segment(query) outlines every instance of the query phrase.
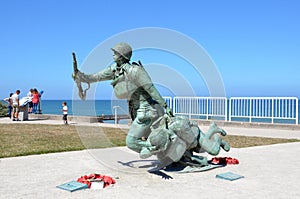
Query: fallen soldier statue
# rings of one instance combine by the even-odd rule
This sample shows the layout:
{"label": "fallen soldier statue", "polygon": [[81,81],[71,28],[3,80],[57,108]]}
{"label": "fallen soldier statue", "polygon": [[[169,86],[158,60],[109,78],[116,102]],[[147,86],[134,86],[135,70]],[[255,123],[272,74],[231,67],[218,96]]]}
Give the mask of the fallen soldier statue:
{"label": "fallen soldier statue", "polygon": [[140,152],[140,156],[142,159],[147,158],[155,154],[160,163],[158,167],[159,169],[169,165],[175,162],[178,162],[186,166],[195,167],[200,167],[209,166],[207,158],[200,156],[194,155],[194,152],[197,153],[207,152],[211,155],[218,155],[222,147],[226,151],[230,151],[230,145],[220,137],[226,135],[226,132],[220,128],[213,122],[206,133],[202,132],[195,121],[191,121],[186,117],[182,116],[170,117],[166,115],[164,117],[160,117],[157,121],[153,123],[150,134],[146,141],[144,141],[144,146]]}

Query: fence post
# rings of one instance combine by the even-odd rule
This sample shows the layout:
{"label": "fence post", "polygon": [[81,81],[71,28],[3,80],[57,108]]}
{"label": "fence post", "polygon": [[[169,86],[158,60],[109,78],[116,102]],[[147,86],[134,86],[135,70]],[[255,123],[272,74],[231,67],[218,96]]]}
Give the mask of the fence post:
{"label": "fence post", "polygon": [[250,108],[249,115],[250,113],[249,117],[249,121],[251,124],[252,120],[252,117],[251,119],[252,113],[252,99],[250,99]]}
{"label": "fence post", "polygon": [[227,98],[223,99],[225,100],[225,121],[227,121],[227,112],[228,114],[227,110],[228,104],[228,99]]}
{"label": "fence post", "polygon": [[231,121],[232,109],[231,111],[232,107],[231,102],[232,98],[230,98],[229,101],[229,121]]}
{"label": "fence post", "polygon": [[206,120],[208,120],[208,116],[209,106],[209,99],[207,97],[206,102],[207,100],[206,107]]}
{"label": "fence post", "polygon": [[272,102],[272,125],[274,122],[274,110],[275,112],[274,107],[274,101],[275,99],[273,97]]}
{"label": "fence post", "polygon": [[191,115],[192,105],[192,98],[189,98],[189,119],[191,119]]}
{"label": "fence post", "polygon": [[295,101],[296,99],[296,114],[295,112],[296,116],[296,123],[298,126],[298,116],[299,118],[298,111],[298,107],[299,109],[298,104],[298,100],[296,97]]}

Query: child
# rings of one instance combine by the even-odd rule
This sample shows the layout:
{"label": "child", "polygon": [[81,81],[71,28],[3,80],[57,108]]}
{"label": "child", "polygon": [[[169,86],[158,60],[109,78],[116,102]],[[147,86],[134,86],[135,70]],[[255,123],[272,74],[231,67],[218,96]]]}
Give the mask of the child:
{"label": "child", "polygon": [[63,118],[64,124],[68,124],[67,118],[68,112],[67,102],[66,104],[65,100],[62,104],[62,108],[63,106],[62,110],[63,114]]}

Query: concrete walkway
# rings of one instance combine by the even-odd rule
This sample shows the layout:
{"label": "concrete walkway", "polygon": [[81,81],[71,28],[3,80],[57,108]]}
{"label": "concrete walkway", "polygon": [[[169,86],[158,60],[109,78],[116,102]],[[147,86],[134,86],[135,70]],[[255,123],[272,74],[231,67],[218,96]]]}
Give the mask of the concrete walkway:
{"label": "concrete walkway", "polygon": [[[238,149],[233,147],[228,153],[222,152],[217,156],[229,156],[240,160],[240,165],[231,165],[204,172],[182,174],[173,172],[163,172],[156,174],[146,172],[157,164],[155,157],[151,157],[142,161],[137,154],[124,147],[119,147],[103,149],[91,149],[82,151],[37,155],[0,159],[0,198],[41,198],[46,199],[57,198],[123,198],[183,198],[243,198],[300,198],[300,192],[300,161],[298,157],[300,150],[300,142],[293,143],[254,147]],[[78,191],[72,193],[56,188],[57,185],[73,180],[77,180],[80,176],[92,173],[98,173],[116,178],[116,184],[102,190],[93,190],[89,189]],[[275,129],[265,129],[229,127],[223,127],[230,134],[293,138],[300,138],[299,131]],[[235,181],[228,181],[216,178],[215,175],[229,171],[246,177]],[[61,124],[63,121],[47,120],[23,121],[22,123],[29,123]],[[111,126],[107,124],[80,124],[75,122],[70,125],[88,125]],[[10,121],[4,121],[4,118],[0,118],[0,123],[13,123]],[[200,126],[201,130],[206,131],[207,126]],[[212,157],[204,153],[203,155],[209,159]]]}

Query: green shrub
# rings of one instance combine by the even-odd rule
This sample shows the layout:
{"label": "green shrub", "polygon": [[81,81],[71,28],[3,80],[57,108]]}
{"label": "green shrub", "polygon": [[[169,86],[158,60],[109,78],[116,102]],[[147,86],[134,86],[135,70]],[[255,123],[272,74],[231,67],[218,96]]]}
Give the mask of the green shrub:
{"label": "green shrub", "polygon": [[8,116],[8,110],[7,105],[0,101],[0,117],[7,116]]}

